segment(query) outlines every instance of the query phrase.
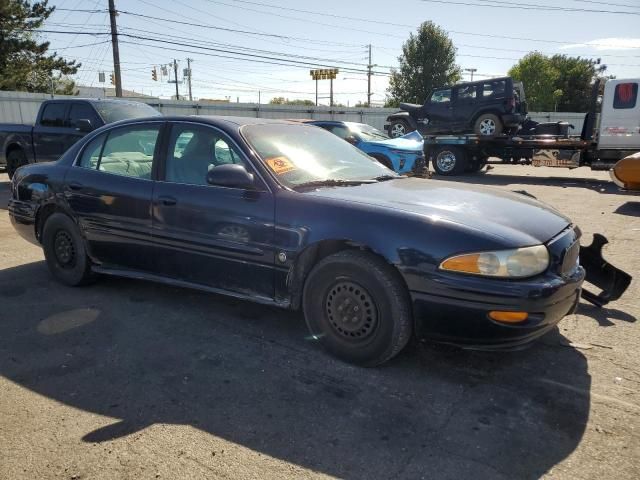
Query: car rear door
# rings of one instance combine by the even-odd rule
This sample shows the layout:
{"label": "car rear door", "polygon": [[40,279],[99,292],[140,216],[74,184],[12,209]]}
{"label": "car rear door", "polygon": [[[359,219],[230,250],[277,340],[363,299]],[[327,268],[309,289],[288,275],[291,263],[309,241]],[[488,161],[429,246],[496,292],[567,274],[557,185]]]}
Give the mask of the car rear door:
{"label": "car rear door", "polygon": [[164,122],[158,121],[119,126],[102,133],[87,143],[66,175],[64,195],[70,209],[76,217],[82,232],[88,242],[90,254],[94,260],[106,268],[123,268],[150,271],[154,262],[151,232],[151,206],[153,187],[153,165],[158,153],[160,135]]}
{"label": "car rear door", "polygon": [[[163,167],[153,193],[153,233],[157,251],[157,274],[221,290],[272,300],[274,296],[274,196],[233,140],[224,132],[211,126],[189,122],[171,122],[168,130],[167,143],[163,153]],[[207,185],[206,177],[209,169],[225,163],[242,164],[255,177],[255,188],[251,189]]]}

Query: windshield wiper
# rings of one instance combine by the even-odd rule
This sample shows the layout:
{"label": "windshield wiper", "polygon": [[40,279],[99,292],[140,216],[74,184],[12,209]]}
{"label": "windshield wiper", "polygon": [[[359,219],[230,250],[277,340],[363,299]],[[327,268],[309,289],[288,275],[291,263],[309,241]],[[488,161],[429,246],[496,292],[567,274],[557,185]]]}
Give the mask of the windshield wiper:
{"label": "windshield wiper", "polygon": [[390,175],[386,174],[388,175],[383,175],[375,177],[373,180],[380,182],[383,181],[392,180],[401,178],[405,178],[404,176],[396,175]]}
{"label": "windshield wiper", "polygon": [[339,179],[327,179],[323,180],[317,180],[305,182],[292,187],[296,190],[303,188],[323,187],[342,186],[354,186],[364,184],[376,183],[376,179],[347,180]]}

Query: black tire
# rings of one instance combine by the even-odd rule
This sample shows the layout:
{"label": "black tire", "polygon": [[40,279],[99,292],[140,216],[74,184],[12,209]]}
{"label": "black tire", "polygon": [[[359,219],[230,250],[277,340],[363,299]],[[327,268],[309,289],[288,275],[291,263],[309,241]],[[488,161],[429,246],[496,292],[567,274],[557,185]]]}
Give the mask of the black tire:
{"label": "black tire", "polygon": [[414,130],[414,129],[410,127],[408,123],[403,120],[393,120],[389,126],[389,136],[392,138],[397,138],[406,134]]}
{"label": "black tire", "polygon": [[18,168],[28,163],[27,159],[24,153],[21,149],[17,148],[10,151],[7,156],[7,163],[6,170],[9,177],[11,179]]}
{"label": "black tire", "polygon": [[91,270],[91,262],[87,255],[84,242],[76,225],[70,217],[61,213],[53,213],[46,221],[43,228],[42,243],[46,261],[49,269],[54,278],[64,284],[71,286],[78,286],[87,284],[94,280],[95,276]]}
{"label": "black tire", "polygon": [[[303,293],[303,308],[306,322],[311,333],[333,355],[348,362],[369,367],[381,364],[395,356],[405,347],[411,336],[412,322],[409,293],[399,274],[394,268],[378,257],[367,252],[349,250],[330,255],[318,263],[313,269],[306,280]],[[343,318],[336,317],[347,313]]]}
{"label": "black tire", "polygon": [[479,158],[473,161],[469,161],[466,168],[465,169],[466,172],[471,173],[476,173],[480,172],[486,165],[487,163],[487,159],[488,158],[484,157],[483,158]]}
{"label": "black tire", "polygon": [[448,176],[455,176],[463,173],[467,167],[467,157],[465,151],[457,147],[450,147],[440,147],[432,152],[432,161],[435,172],[439,175]]}
{"label": "black tire", "polygon": [[474,124],[474,133],[481,136],[496,136],[501,134],[504,128],[501,119],[497,115],[490,113],[485,113],[480,115],[479,115]]}

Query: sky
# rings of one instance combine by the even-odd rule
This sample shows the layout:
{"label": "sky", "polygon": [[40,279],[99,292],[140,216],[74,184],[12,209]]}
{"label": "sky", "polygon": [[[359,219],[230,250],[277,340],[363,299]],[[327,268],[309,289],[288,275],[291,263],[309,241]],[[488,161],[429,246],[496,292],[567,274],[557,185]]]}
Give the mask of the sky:
{"label": "sky", "polygon": [[[403,42],[424,21],[431,20],[447,31],[457,49],[457,62],[463,69],[476,68],[475,79],[504,75],[519,58],[534,50],[550,55],[558,53],[600,59],[607,67],[607,73],[619,78],[640,77],[640,0],[562,0],[453,0],[369,0],[365,1],[331,0],[314,1],[272,0],[116,0],[123,88],[166,98],[175,94],[175,84],[168,83],[169,78],[161,76],[161,66],[178,61],[180,83],[188,57],[192,59],[192,92],[195,99],[203,98],[266,103],[273,97],[315,100],[315,83],[308,72],[312,68],[335,67],[341,69],[334,83],[334,101],[347,105],[366,101],[368,50],[370,43],[375,74],[372,79],[372,103],[384,103],[390,68],[397,66]],[[41,29],[68,33],[41,33],[41,38],[51,42],[50,50],[68,59],[76,59],[83,64],[75,78],[78,85],[110,87],[109,74],[114,70],[109,31],[108,0],[50,0],[48,4],[58,8]],[[320,104],[328,104],[329,80],[319,82]],[[158,67],[158,82],[151,79],[151,69]],[[187,94],[187,84],[179,83],[180,95]],[[107,84],[99,83],[99,72],[105,72]]]}

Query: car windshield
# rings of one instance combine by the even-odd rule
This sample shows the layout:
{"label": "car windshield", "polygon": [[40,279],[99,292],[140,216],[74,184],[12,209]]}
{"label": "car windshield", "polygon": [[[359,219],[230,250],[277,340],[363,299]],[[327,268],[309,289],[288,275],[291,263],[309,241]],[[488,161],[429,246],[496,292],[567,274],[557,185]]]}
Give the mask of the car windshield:
{"label": "car windshield", "polygon": [[99,114],[106,123],[111,123],[126,119],[140,118],[145,117],[159,116],[162,114],[152,107],[146,104],[137,102],[119,102],[113,101],[111,102],[98,102],[94,104]]}
{"label": "car windshield", "polygon": [[264,163],[274,174],[281,183],[292,188],[306,184],[326,181],[334,184],[372,181],[379,178],[398,177],[395,173],[342,139],[320,128],[302,125],[284,124],[257,124],[243,126],[242,133],[249,144],[258,154]]}
{"label": "car windshield", "polygon": [[349,123],[348,126],[351,131],[365,141],[371,141],[388,140],[389,138],[386,134],[375,128],[365,124]]}

